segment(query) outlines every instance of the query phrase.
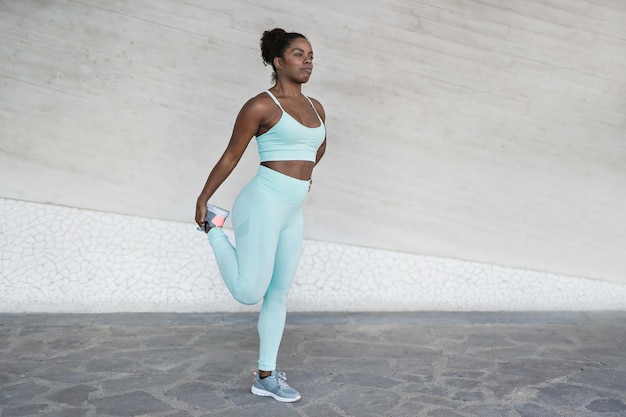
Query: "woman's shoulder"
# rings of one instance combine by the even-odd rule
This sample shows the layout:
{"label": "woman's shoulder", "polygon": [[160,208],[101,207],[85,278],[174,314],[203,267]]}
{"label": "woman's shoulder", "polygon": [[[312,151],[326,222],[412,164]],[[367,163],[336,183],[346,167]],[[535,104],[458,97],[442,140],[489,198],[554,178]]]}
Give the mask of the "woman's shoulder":
{"label": "woman's shoulder", "polygon": [[312,97],[308,97],[311,101],[313,104],[313,105],[324,121],[325,117],[325,111],[321,103],[316,99]]}
{"label": "woman's shoulder", "polygon": [[249,102],[253,102],[257,104],[265,105],[270,104],[274,101],[273,100],[268,93],[268,90],[259,93],[255,96],[251,98],[250,98]]}
{"label": "woman's shoulder", "polygon": [[249,99],[246,104],[258,108],[266,108],[274,104],[273,100],[267,92],[263,91]]}
{"label": "woman's shoulder", "polygon": [[318,106],[322,107],[321,103],[320,102],[320,101],[313,97],[307,96],[316,106]]}
{"label": "woman's shoulder", "polygon": [[263,113],[270,109],[273,104],[273,102],[269,95],[265,92],[262,92],[249,99],[244,105],[242,109],[248,112]]}

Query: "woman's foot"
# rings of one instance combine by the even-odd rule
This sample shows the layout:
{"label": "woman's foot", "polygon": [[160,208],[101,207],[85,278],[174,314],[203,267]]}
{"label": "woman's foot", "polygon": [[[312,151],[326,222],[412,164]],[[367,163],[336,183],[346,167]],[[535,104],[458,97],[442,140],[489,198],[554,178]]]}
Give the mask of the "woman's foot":
{"label": "woman's foot", "polygon": [[266,377],[262,378],[255,372],[255,381],[251,388],[251,392],[256,395],[263,396],[269,396],[281,402],[294,402],[301,399],[301,395],[286,383],[286,376],[284,372],[271,371],[271,375]]}
{"label": "woman's foot", "polygon": [[223,227],[226,220],[230,213],[229,211],[214,205],[207,203],[207,215],[206,213],[205,221],[201,227],[198,227],[198,230],[208,233],[211,228],[216,227]]}

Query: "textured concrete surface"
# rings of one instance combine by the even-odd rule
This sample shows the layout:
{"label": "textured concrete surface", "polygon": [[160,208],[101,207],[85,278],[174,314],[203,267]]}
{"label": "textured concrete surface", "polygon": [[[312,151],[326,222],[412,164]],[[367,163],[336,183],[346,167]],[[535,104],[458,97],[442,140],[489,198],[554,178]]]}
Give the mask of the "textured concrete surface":
{"label": "textured concrete surface", "polygon": [[571,313],[484,313],[290,314],[278,366],[288,374],[290,384],[301,392],[304,399],[294,404],[284,404],[249,394],[257,350],[256,314],[165,314],[61,315],[0,315],[0,417],[13,416],[152,416],[156,417],[247,416],[308,416],[541,417],[626,417],[626,312]]}

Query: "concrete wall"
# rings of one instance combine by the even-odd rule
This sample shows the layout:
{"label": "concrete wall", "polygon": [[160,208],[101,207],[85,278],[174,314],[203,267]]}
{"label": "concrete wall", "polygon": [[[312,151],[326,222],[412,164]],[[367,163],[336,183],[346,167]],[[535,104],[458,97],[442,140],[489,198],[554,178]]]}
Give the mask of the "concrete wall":
{"label": "concrete wall", "polygon": [[[554,294],[576,287],[563,308],[576,307],[580,288],[626,287],[626,124],[626,5],[620,0],[453,1],[319,2],[265,1],[30,1],[6,0],[0,2],[0,193],[2,214],[13,226],[2,225],[2,282],[28,282],[28,268],[15,267],[16,254],[37,253],[30,239],[18,237],[49,226],[35,213],[48,211],[37,203],[70,207],[54,218],[66,224],[76,208],[94,223],[98,212],[117,213],[140,222],[187,225],[191,237],[194,202],[208,172],[226,145],[236,113],[247,98],[270,86],[270,70],[262,66],[257,40],[264,29],[279,26],[306,33],[315,49],[316,69],[304,92],[319,99],[326,107],[329,146],[327,156],[316,171],[314,187],[306,206],[307,245],[325,245],[325,253],[342,253],[332,276],[353,276],[349,265],[375,259],[403,259],[388,280],[424,288],[444,288],[446,274],[427,275],[401,265],[428,258],[452,265],[469,263],[509,271],[527,288],[542,285]],[[227,207],[255,171],[258,160],[253,142],[244,160],[214,198],[217,203]],[[485,277],[483,268],[470,269],[457,288],[475,288],[471,302],[441,290],[441,309],[493,308],[489,301],[481,305],[476,277]],[[63,247],[66,237],[77,240],[83,227],[76,224],[50,239]],[[63,267],[52,267],[39,280],[64,282]],[[380,276],[369,276],[355,288],[381,289]],[[496,286],[503,295],[515,292],[505,272]],[[32,224],[15,218],[14,205],[33,215]],[[129,265],[133,258],[110,255],[109,265]],[[352,282],[338,281],[336,292],[355,292]],[[517,308],[538,308],[525,293]],[[92,260],[78,252],[74,261],[88,268]],[[20,292],[12,285],[5,284],[5,300]],[[109,290],[108,300],[113,303],[116,291]],[[417,302],[415,308],[434,306]]]}

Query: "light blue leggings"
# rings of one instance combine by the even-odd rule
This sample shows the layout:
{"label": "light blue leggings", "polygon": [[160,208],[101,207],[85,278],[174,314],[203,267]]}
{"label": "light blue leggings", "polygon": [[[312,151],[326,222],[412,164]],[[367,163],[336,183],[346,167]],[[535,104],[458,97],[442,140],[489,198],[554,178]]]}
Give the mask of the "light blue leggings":
{"label": "light blue leggings", "polygon": [[236,249],[221,228],[212,228],[208,235],[220,271],[228,289],[236,300],[244,304],[255,304],[263,300],[258,322],[258,330],[260,341],[259,361],[258,365],[260,370],[271,371],[276,369],[276,361],[285,323],[287,296],[295,274],[301,254],[303,238],[302,204],[309,190],[309,182],[290,177],[261,165],[257,174],[249,184],[245,186],[236,199],[232,211],[232,222],[234,229]]}

